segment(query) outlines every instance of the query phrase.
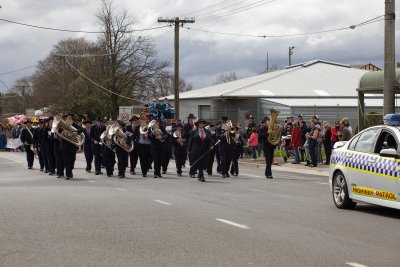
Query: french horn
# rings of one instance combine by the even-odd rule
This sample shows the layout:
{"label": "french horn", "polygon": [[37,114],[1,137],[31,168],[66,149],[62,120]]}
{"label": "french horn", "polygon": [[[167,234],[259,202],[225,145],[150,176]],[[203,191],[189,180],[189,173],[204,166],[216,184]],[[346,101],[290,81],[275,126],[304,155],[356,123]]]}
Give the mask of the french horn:
{"label": "french horn", "polygon": [[55,134],[59,139],[62,139],[78,147],[79,148],[84,143],[85,139],[85,135],[82,133],[78,134],[78,132],[76,128],[72,126],[72,122],[68,122],[64,121],[60,115],[57,115],[54,119],[52,126],[51,132]]}

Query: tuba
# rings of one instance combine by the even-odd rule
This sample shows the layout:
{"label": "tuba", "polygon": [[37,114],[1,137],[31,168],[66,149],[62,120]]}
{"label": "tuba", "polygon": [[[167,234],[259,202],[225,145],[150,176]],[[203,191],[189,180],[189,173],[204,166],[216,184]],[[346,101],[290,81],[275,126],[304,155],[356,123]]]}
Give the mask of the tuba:
{"label": "tuba", "polygon": [[154,136],[156,138],[160,140],[160,142],[164,142],[165,141],[163,133],[159,127],[157,126],[156,125],[156,120],[152,120],[148,125],[148,127],[150,130],[150,131]]}
{"label": "tuba", "polygon": [[228,120],[226,124],[226,127],[224,127],[225,132],[225,137],[228,144],[232,143],[231,142],[231,140],[230,136],[236,133],[236,128],[233,124],[231,120]]}
{"label": "tuba", "polygon": [[131,146],[128,145],[127,140],[128,142],[128,137],[122,130],[119,124],[117,123],[113,123],[115,124],[111,125],[110,130],[109,130],[113,137],[112,139],[115,144],[130,154],[134,148],[133,142]]}
{"label": "tuba", "polygon": [[268,128],[268,132],[272,132],[273,133],[269,134],[268,135],[267,141],[271,144],[274,145],[278,145],[281,140],[282,131],[283,129],[282,125],[279,124],[275,122],[277,122],[277,118],[280,112],[274,109],[272,109],[270,110],[271,114],[271,117],[270,124]]}
{"label": "tuba", "polygon": [[51,132],[55,134],[55,136],[68,142],[78,147],[79,148],[84,143],[85,137],[83,133],[79,134],[78,133],[77,128],[73,127],[71,122],[65,121],[59,115],[54,118],[54,120],[52,126]]}
{"label": "tuba", "polygon": [[112,138],[111,125],[109,125],[105,128],[107,129],[100,135],[100,139],[104,145],[108,148],[113,151],[115,151],[112,146]]}

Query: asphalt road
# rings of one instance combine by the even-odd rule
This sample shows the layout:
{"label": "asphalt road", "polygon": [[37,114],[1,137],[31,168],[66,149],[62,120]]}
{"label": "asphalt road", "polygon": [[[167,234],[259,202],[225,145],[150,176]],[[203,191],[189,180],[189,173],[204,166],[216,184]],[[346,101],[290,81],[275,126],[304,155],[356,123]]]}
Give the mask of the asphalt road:
{"label": "asphalt road", "polygon": [[186,176],[176,177],[174,163],[171,160],[169,172],[162,179],[144,178],[128,174],[126,179],[109,178],[104,175],[97,176],[85,172],[83,155],[79,153],[73,180],[68,181],[41,173],[38,169],[27,170],[23,153],[0,153],[0,266],[400,266],[400,211],[362,204],[352,211],[339,210],[334,206],[327,183],[328,177],[307,175],[285,172],[275,172],[273,180],[264,179],[263,170],[243,167],[238,177],[223,179],[218,176],[207,178],[205,184]]}

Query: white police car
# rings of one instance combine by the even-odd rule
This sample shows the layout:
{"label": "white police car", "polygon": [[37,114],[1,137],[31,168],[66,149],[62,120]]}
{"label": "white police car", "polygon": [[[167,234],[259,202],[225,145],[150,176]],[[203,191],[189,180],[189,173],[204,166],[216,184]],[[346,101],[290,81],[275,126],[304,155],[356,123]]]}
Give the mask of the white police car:
{"label": "white police car", "polygon": [[335,148],[332,153],[329,179],[329,183],[335,205],[339,208],[354,208],[357,202],[364,202],[397,209],[400,209],[400,114],[389,114],[384,117],[385,125],[371,127],[362,131],[356,135],[348,142],[339,142],[335,144]]}

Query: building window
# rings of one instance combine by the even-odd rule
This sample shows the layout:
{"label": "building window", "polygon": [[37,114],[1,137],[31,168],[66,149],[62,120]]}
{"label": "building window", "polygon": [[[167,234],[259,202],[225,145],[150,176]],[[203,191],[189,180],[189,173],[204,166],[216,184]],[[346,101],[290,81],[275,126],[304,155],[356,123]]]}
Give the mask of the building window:
{"label": "building window", "polygon": [[199,107],[199,118],[205,119],[206,120],[210,120],[211,118],[211,105],[201,105],[197,106]]}

